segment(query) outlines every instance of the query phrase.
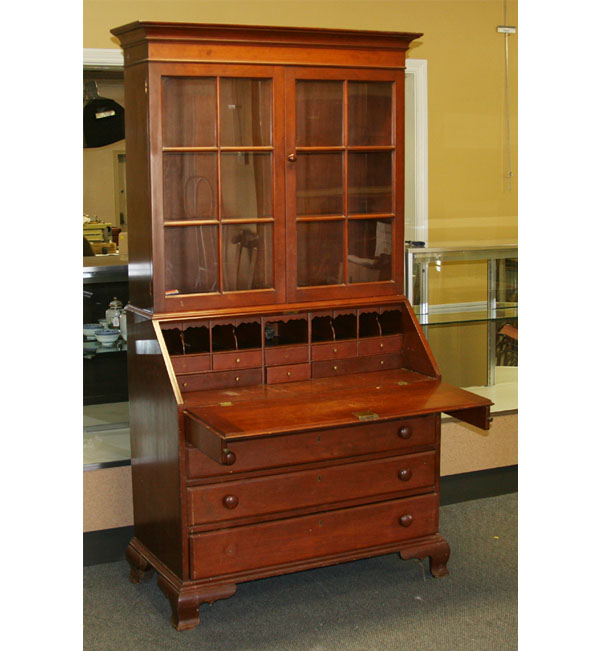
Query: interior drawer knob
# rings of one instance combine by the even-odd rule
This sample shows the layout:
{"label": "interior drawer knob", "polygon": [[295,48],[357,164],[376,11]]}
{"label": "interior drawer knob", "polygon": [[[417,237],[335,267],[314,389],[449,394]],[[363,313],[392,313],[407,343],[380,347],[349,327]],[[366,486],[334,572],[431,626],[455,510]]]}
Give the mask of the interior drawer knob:
{"label": "interior drawer knob", "polygon": [[239,503],[239,498],[236,496],[232,495],[228,495],[223,498],[223,504],[226,508],[231,509],[233,509],[237,507]]}
{"label": "interior drawer knob", "polygon": [[412,524],[413,520],[413,516],[410,514],[403,514],[399,519],[399,524],[404,527],[408,527]]}
{"label": "interior drawer knob", "polygon": [[399,479],[403,481],[407,481],[411,479],[412,475],[412,473],[411,469],[407,468],[400,471],[399,471],[398,475]]}
{"label": "interior drawer knob", "polygon": [[411,428],[410,427],[405,425],[405,426],[400,427],[399,431],[398,432],[399,437],[406,440],[407,439],[411,438],[412,434]]}

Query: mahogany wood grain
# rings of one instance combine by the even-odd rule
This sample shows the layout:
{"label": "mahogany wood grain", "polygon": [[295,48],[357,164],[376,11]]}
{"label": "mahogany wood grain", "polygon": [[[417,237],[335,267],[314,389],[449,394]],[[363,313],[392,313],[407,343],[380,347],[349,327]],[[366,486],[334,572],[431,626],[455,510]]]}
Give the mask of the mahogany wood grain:
{"label": "mahogany wood grain", "polygon": [[[191,560],[191,575],[193,579],[207,578],[215,575],[215,568],[221,576],[245,570],[274,566],[300,560],[399,542],[403,540],[433,534],[437,532],[436,512],[437,494],[426,495],[337,510],[229,529],[224,529],[190,536]],[[399,525],[399,517],[408,513],[414,518],[409,528]]]}
{"label": "mahogany wood grain", "polygon": [[185,574],[187,562],[187,546],[184,540],[185,512],[180,497],[182,478],[180,474],[180,462],[179,411],[156,337],[152,321],[128,311],[128,370],[130,381],[129,405],[131,444],[131,461],[135,536],[168,567],[180,576]]}
{"label": "mahogany wood grain", "polygon": [[[286,435],[234,441],[227,441],[219,431],[189,415],[185,420],[186,438],[193,447],[187,449],[189,478],[212,477],[261,469],[279,467],[283,469],[309,463],[346,459],[363,455],[387,452],[397,454],[413,450],[432,448],[436,439],[438,416],[410,418],[382,423],[359,423],[357,418],[354,425],[329,429],[302,430]],[[234,452],[236,456],[236,462],[225,469],[222,464],[222,452],[225,448]],[[406,437],[400,436],[401,428],[408,428],[410,436]]]}
{"label": "mahogany wood grain", "polygon": [[298,345],[294,346],[285,346],[269,348],[266,348],[264,352],[265,358],[265,364],[268,366],[307,362],[309,359],[309,350],[308,345]]}
{"label": "mahogany wood grain", "polygon": [[250,368],[237,370],[187,374],[178,376],[177,380],[182,392],[228,387],[244,386],[248,385],[259,384],[262,382],[262,368]]}
{"label": "mahogany wood grain", "polygon": [[189,355],[171,356],[171,363],[176,374],[186,373],[190,373],[209,370],[211,365],[211,360],[210,355],[206,354],[200,355]]}
{"label": "mahogany wood grain", "polygon": [[428,487],[432,490],[435,482],[435,451],[414,454],[302,471],[195,487],[189,490],[189,526],[206,523],[237,520],[252,516],[271,515],[311,507],[322,509],[326,505],[341,503],[359,498],[383,499],[412,489]]}
{"label": "mahogany wood grain", "polygon": [[385,421],[454,410],[458,407],[487,409],[490,403],[487,399],[438,381],[422,382],[411,385],[372,385],[368,374],[360,374],[364,382],[363,388],[351,388],[344,392],[326,393],[313,392],[309,401],[305,395],[290,396],[280,400],[255,399],[250,403],[242,401],[223,406],[217,405],[186,409],[187,420],[194,419],[208,423],[229,443],[250,438],[268,436],[277,433],[284,433],[343,426],[361,422],[358,414],[367,411],[373,412],[379,421]]}
{"label": "mahogany wood grain", "polygon": [[402,366],[402,356],[398,354],[377,355],[356,357],[349,357],[341,359],[313,362],[312,369],[312,376],[316,378],[379,370],[385,370],[399,368]]}
{"label": "mahogany wood grain", "polygon": [[267,384],[283,383],[292,382],[296,382],[309,379],[311,375],[311,365],[307,363],[303,364],[295,364],[267,367],[266,372],[266,380]]}

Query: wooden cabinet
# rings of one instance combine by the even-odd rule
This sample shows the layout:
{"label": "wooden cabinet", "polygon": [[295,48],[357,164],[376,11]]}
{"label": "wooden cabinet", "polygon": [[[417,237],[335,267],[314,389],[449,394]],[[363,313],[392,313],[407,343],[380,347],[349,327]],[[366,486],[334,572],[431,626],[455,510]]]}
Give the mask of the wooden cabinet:
{"label": "wooden cabinet", "polygon": [[143,22],[112,30],[124,48],[125,68],[130,277],[128,340],[135,536],[128,549],[132,581],[140,580],[146,570],[155,569],[173,608],[173,624],[180,630],[197,625],[199,604],[232,595],[241,581],[396,551],[404,558],[429,558],[434,577],[447,574],[448,545],[438,532],[440,417],[442,411],[487,429],[490,401],[441,382],[438,368],[403,290],[404,55],[415,34]]}

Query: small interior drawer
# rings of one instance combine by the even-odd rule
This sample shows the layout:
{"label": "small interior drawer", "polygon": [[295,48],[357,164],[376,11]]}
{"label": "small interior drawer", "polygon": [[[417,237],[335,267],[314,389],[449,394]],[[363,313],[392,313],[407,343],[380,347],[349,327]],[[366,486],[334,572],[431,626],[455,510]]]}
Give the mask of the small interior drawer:
{"label": "small interior drawer", "polygon": [[344,341],[329,343],[314,344],[311,348],[311,356],[313,361],[318,361],[332,359],[336,359],[355,356],[357,353],[357,343],[355,339],[351,341]]}
{"label": "small interior drawer", "polygon": [[403,338],[402,335],[395,335],[391,336],[363,339],[358,341],[358,355],[375,355],[383,353],[397,353],[401,351]]}
{"label": "small interior drawer", "polygon": [[238,368],[250,368],[262,365],[262,350],[253,350],[251,351],[236,351],[213,354],[213,371],[226,370]]}
{"label": "small interior drawer", "polygon": [[267,367],[266,372],[266,380],[267,384],[272,384],[288,382],[292,382],[311,379],[311,365],[307,363],[305,364],[293,364],[282,366]]}
{"label": "small interior drawer", "polygon": [[297,346],[285,346],[269,348],[265,348],[265,364],[268,366],[290,364],[308,362],[308,345],[299,345]]}
{"label": "small interior drawer", "polygon": [[255,384],[260,384],[262,381],[262,368],[254,368],[252,369],[244,369],[229,371],[211,372],[183,375],[177,377],[178,384],[182,392],[186,392],[207,389],[215,389],[239,386],[247,386]]}
{"label": "small interior drawer", "polygon": [[193,355],[171,356],[171,363],[176,374],[185,373],[189,373],[210,370],[210,356],[207,354],[202,354],[200,355]]}
{"label": "small interior drawer", "polygon": [[315,378],[330,377],[338,375],[401,368],[401,364],[402,358],[401,354],[383,354],[379,355],[352,357],[344,359],[334,360],[326,360],[313,362],[312,377]]}

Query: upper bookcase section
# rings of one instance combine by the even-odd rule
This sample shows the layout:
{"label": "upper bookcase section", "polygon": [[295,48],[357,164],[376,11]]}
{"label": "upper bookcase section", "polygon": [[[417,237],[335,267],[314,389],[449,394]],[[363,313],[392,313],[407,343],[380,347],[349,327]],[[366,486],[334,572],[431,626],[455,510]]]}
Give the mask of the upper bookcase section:
{"label": "upper bookcase section", "polygon": [[[302,62],[309,65],[348,66],[374,68],[384,67],[401,68],[405,66],[405,53],[411,42],[423,35],[418,33],[302,28],[242,25],[203,24],[138,21],[111,30],[123,46],[125,67],[142,61],[237,62],[272,64],[297,64],[299,58],[298,49],[302,47]],[[348,48],[353,50],[352,57],[348,58]]]}
{"label": "upper bookcase section", "polygon": [[136,23],[112,31],[121,39],[125,53],[125,82],[130,300],[136,307],[160,314],[220,309],[399,296],[404,293],[404,69],[406,49],[417,34],[242,26]]}

